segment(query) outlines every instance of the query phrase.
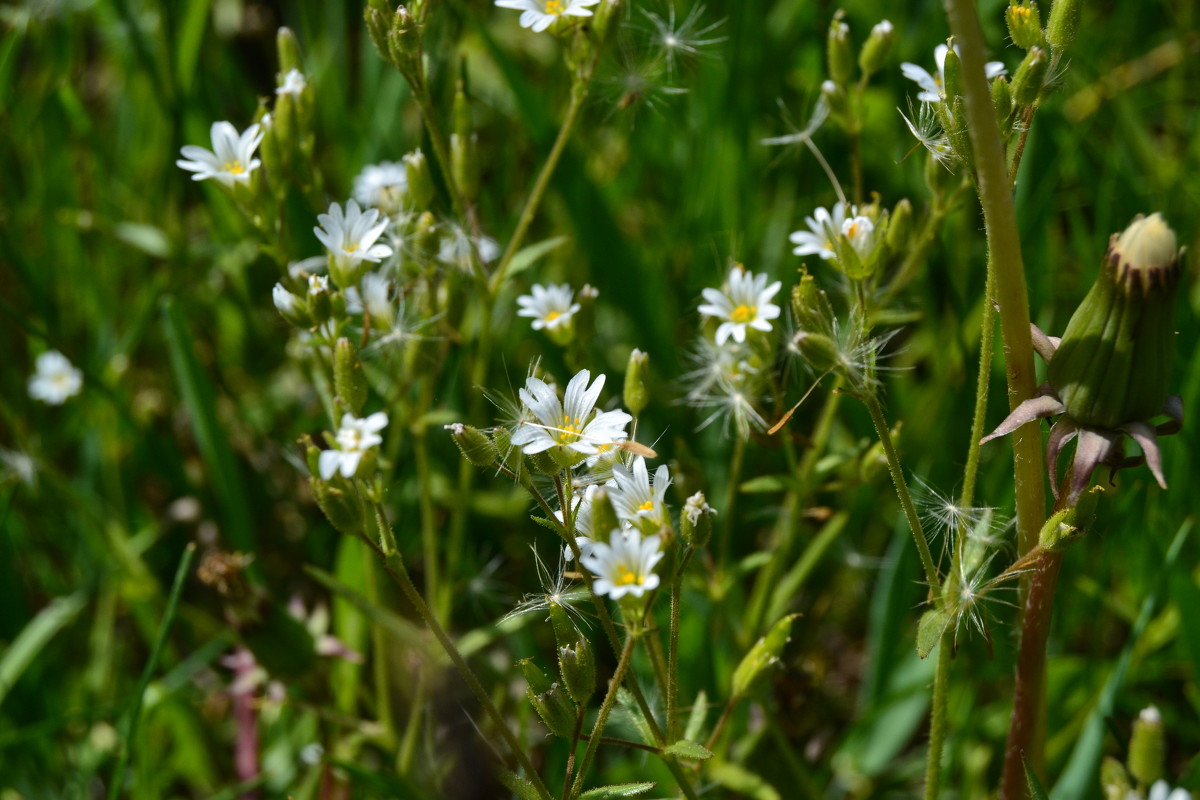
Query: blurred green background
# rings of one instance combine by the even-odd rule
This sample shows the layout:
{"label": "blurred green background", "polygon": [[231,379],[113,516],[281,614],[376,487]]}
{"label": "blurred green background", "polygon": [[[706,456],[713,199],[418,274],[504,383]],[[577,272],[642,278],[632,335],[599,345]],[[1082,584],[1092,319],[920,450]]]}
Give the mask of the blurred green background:
{"label": "blurred green background", "polygon": [[[277,272],[230,201],[174,166],[182,144],[205,144],[214,119],[243,128],[276,84],[275,29],[294,29],[317,100],[316,155],[331,200],[343,201],[359,168],[421,146],[420,121],[403,80],[373,52],[357,3],[223,0],[44,2],[0,6],[0,337],[7,343],[0,378],[0,798],[95,797],[107,792],[119,753],[120,725],[149,657],[175,570],[187,542],[253,553],[255,575],[274,597],[331,605],[334,635],[371,655],[366,618],[303,569],[312,565],[355,587],[369,580],[361,553],[331,530],[310,498],[296,438],[327,426],[319,400],[287,352],[288,329],[268,300]],[[856,44],[882,16],[897,26],[890,67],[870,83],[863,150],[865,185],[889,206],[903,196],[924,204],[923,162],[896,111],[916,89],[898,73],[901,60],[932,67],[932,50],[948,33],[939,3],[709,1],[701,19],[718,39],[670,76],[645,71],[639,47],[651,23],[635,10],[623,45],[610,54],[530,238],[567,234],[571,241],[517,282],[589,282],[600,290],[598,334],[587,346],[591,366],[616,382],[634,345],[652,354],[654,399],[638,438],[655,442],[680,479],[674,505],[697,487],[723,499],[730,442],[680,403],[700,288],[719,284],[731,257],[790,285],[798,265],[786,236],[835,195],[809,154],[760,144],[806,119],[824,77],[825,28],[843,6]],[[740,760],[787,796],[912,797],[923,763],[930,669],[913,652],[920,574],[885,475],[843,480],[838,473],[873,441],[866,412],[844,402],[818,505],[849,512],[849,520],[789,608],[804,613],[771,687],[738,713]],[[1162,708],[1169,732],[1168,773],[1200,788],[1200,546],[1193,531],[1168,564],[1167,549],[1195,515],[1200,285],[1189,268],[1180,304],[1176,387],[1192,420],[1163,446],[1170,491],[1159,491],[1144,469],[1126,472],[1095,533],[1067,556],[1051,644],[1049,773],[1060,781],[1054,797],[1096,797],[1099,755],[1122,753],[1130,719],[1150,702]],[[1194,252],[1200,232],[1200,8],[1191,0],[1088,3],[1062,88],[1036,116],[1015,193],[1035,321],[1057,334],[1093,278],[1108,238],[1138,213],[1160,210]],[[446,112],[460,58],[466,62],[483,167],[482,227],[503,244],[556,129],[568,87],[554,39],[518,29],[515,15],[480,0],[435,2],[428,38],[435,95]],[[895,344],[885,398],[910,472],[947,495],[956,491],[967,449],[985,256],[978,208],[967,202],[949,221],[925,269],[899,302],[914,314]],[[352,797],[419,796],[458,756],[438,750],[443,739],[485,752],[463,714],[455,675],[421,697],[436,707],[408,775],[369,725],[368,667],[326,661],[288,683],[290,701],[261,720],[266,797],[327,797],[325,766],[304,760],[313,742],[352,771]],[[190,576],[149,690],[132,761],[131,798],[238,796],[225,654],[235,645],[216,593]],[[486,637],[473,663],[500,686],[516,658],[548,652],[550,638],[540,621],[497,639],[490,626],[524,594],[538,589],[528,545],[554,546],[503,480],[484,474],[467,500],[452,494],[459,458],[450,442],[433,437],[438,509],[469,501],[473,512],[449,627]],[[994,783],[1007,722],[1014,643],[1012,609],[998,606],[989,639],[962,632],[953,674],[946,796],[981,797]],[[691,586],[683,636],[686,690],[720,702],[749,632],[733,631],[743,598]],[[501,301],[489,386],[516,385],[535,356],[563,374],[555,348],[513,316],[511,296]],[[37,353],[58,348],[84,371],[84,392],[59,408],[31,401],[25,385]],[[751,556],[764,545],[779,499],[769,488],[739,504],[734,555]],[[402,549],[418,560],[415,471],[401,468],[391,494]],[[453,360],[434,396],[450,420],[489,408]],[[1011,506],[1011,465],[1007,445],[984,449],[983,501]],[[412,703],[411,643],[387,640],[398,720]],[[1015,69],[1018,50],[1004,47],[1003,2],[979,3],[993,57]],[[814,138],[846,184],[849,148],[832,125]],[[746,479],[779,471],[779,442],[759,436]],[[606,778],[631,780],[659,768],[616,753],[601,761]],[[290,239],[295,260],[321,253],[305,222]],[[807,403],[789,427],[802,447],[819,404]],[[1001,419],[1002,371],[996,358],[991,423]],[[542,742],[545,763],[562,765],[565,754]],[[517,694],[510,713],[529,717]]]}

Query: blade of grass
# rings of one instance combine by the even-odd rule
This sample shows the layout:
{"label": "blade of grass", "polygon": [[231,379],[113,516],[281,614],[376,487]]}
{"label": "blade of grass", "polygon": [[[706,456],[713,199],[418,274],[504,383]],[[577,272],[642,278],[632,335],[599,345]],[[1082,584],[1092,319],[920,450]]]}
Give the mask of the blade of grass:
{"label": "blade of grass", "polygon": [[51,639],[72,621],[85,605],[85,594],[81,591],[68,596],[59,598],[43,609],[23,628],[16,638],[0,657],[0,704],[24,671]]}

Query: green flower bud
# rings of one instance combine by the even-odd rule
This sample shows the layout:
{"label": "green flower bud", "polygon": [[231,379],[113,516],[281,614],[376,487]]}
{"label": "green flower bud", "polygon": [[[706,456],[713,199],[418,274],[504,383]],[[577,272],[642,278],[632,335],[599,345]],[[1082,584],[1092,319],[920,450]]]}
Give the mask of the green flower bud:
{"label": "green flower bud", "polygon": [[1071,318],[1059,346],[1050,362],[1047,377],[1070,418],[1082,426],[1112,430],[1126,423],[1147,420],[1162,411],[1167,396],[1174,342],[1174,301],[1181,271],[1176,236],[1158,212],[1148,217],[1138,215],[1122,234],[1113,236],[1095,284]]}
{"label": "green flower bud", "polygon": [[1028,49],[1040,43],[1042,38],[1041,21],[1037,4],[1031,0],[1014,1],[1006,10],[1005,17],[1011,39],[1016,46],[1023,49]]}
{"label": "green flower bud", "polygon": [[558,648],[560,673],[571,697],[581,705],[585,705],[594,692],[596,684],[596,669],[594,653],[589,642],[571,621],[563,607],[557,603],[551,603],[549,609]]}
{"label": "green flower bud", "polygon": [[318,505],[335,529],[344,534],[354,536],[358,535],[363,531],[366,512],[360,493],[350,482],[336,475],[332,480],[325,482],[314,476],[310,481],[310,486]]}
{"label": "green flower bud", "polygon": [[1014,75],[1012,86],[1013,101],[1018,106],[1029,106],[1034,105],[1044,84],[1049,64],[1049,59],[1045,51],[1039,47],[1031,47]]}
{"label": "green flower bud", "polygon": [[521,448],[513,445],[511,441],[511,431],[504,427],[498,427],[493,431],[492,438],[500,459],[504,466],[516,475],[521,476],[527,469],[526,460]]}
{"label": "green flower bud", "polygon": [[460,423],[453,423],[445,426],[464,457],[473,465],[480,467],[489,467],[494,465],[499,456],[496,444],[485,434],[476,428]]}
{"label": "green flower bud", "polygon": [[1039,534],[1039,544],[1045,549],[1051,551],[1060,551],[1080,540],[1087,534],[1095,518],[1094,511],[1099,496],[1104,491],[1102,486],[1097,485],[1085,492],[1073,505],[1055,512],[1044,524]]}
{"label": "green flower bud", "polygon": [[1013,111],[1013,95],[1011,85],[1005,76],[999,76],[992,83],[992,100],[998,124],[1002,134],[1011,131],[1011,126],[1007,123]]}
{"label": "green flower bud", "polygon": [[859,66],[864,76],[872,75],[884,67],[894,39],[894,26],[887,20],[882,20],[873,27],[859,54]]}
{"label": "green flower bud", "polygon": [[830,77],[835,83],[845,86],[853,76],[854,58],[850,42],[848,25],[842,21],[845,12],[839,10],[834,16],[827,33],[827,69]]}
{"label": "green flower bud", "polygon": [[681,513],[681,537],[686,544],[694,548],[703,547],[710,540],[712,529],[712,517],[718,513],[707,504],[705,495],[701,492],[697,492],[687,499]]}
{"label": "green flower bud", "polygon": [[1165,761],[1165,733],[1161,714],[1155,706],[1149,706],[1141,711],[1134,723],[1130,739],[1127,763],[1130,775],[1140,783],[1148,786],[1163,777]]}
{"label": "green flower bud", "polygon": [[1075,38],[1079,25],[1081,10],[1081,0],[1054,0],[1050,13],[1048,24],[1046,30],[1046,38],[1052,49],[1057,51],[1065,49],[1071,45]]}
{"label": "green flower bud", "polygon": [[281,73],[285,74],[293,69],[302,70],[302,64],[300,56],[298,43],[293,32],[288,27],[280,27],[277,32],[276,40],[278,61]]}
{"label": "green flower bud", "polygon": [[1100,780],[1105,800],[1126,800],[1132,791],[1132,787],[1124,766],[1116,759],[1111,756],[1106,756],[1101,764],[1100,775]]}
{"label": "green flower bud", "polygon": [[334,383],[336,395],[350,412],[358,417],[367,398],[367,382],[357,355],[357,350],[347,337],[337,339],[334,350]]}
{"label": "green flower bud", "polygon": [[521,662],[522,670],[529,685],[528,696],[534,708],[553,735],[570,738],[574,732],[577,713],[577,706],[558,683],[551,683],[543,671],[528,659]]}
{"label": "green flower bud", "polygon": [[407,195],[411,208],[420,211],[428,208],[434,196],[434,186],[430,169],[425,156],[419,148],[403,156],[408,186]]}
{"label": "green flower bud", "polygon": [[599,535],[605,535],[614,530],[620,529],[620,522],[610,497],[606,488],[602,486],[593,491],[591,503],[592,513],[592,530]]}
{"label": "green flower bud", "polygon": [[[329,319],[333,311],[332,298],[327,279],[322,276],[309,276],[309,289],[306,297],[308,305],[308,312],[314,326],[322,324]],[[334,260],[330,255],[331,268]]]}
{"label": "green flower bud", "polygon": [[422,44],[420,27],[415,16],[402,4],[396,10],[391,19],[391,24],[387,34],[387,51],[393,64],[405,75],[419,75],[422,69],[421,58],[421,50]]}
{"label": "green flower bud", "polygon": [[902,198],[895,206],[891,212],[890,221],[886,233],[886,242],[889,250],[893,253],[905,252],[908,248],[908,241],[911,235],[913,222],[913,208],[911,202],[906,198]]}
{"label": "green flower bud", "polygon": [[836,369],[844,363],[837,343],[830,337],[822,334],[800,331],[795,334],[791,341],[790,347],[796,352],[817,372],[823,372]]}
{"label": "green flower bud", "polygon": [[645,377],[649,355],[635,348],[630,354],[625,377],[623,396],[623,402],[625,407],[632,416],[638,417],[648,404],[648,395],[645,385]]}
{"label": "green flower bud", "polygon": [[822,83],[821,92],[828,105],[833,116],[845,120],[849,111],[849,103],[846,91],[842,86],[831,80],[827,80]]}
{"label": "green flower bud", "polygon": [[825,292],[818,287],[813,277],[808,273],[806,268],[801,267],[799,280],[792,290],[791,303],[792,310],[799,327],[803,330],[812,332],[831,331],[834,318],[834,312]]}
{"label": "green flower bud", "polygon": [[961,74],[961,59],[951,41],[946,54],[943,68],[944,88],[947,101],[952,103],[955,98],[962,97],[963,93]]}
{"label": "green flower bud", "polygon": [[391,12],[387,0],[369,0],[367,7],[364,11],[364,17],[369,35],[380,56],[386,61],[391,62],[390,52],[388,48],[387,37]]}

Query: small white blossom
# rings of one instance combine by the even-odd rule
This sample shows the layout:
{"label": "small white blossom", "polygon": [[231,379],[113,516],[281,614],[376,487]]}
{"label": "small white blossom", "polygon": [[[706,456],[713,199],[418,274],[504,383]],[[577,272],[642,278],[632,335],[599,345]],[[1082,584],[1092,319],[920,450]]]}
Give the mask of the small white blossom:
{"label": "small white blossom", "polygon": [[590,455],[609,449],[616,443],[627,439],[626,427],[633,418],[622,410],[596,412],[595,405],[605,381],[605,375],[599,375],[589,388],[590,372],[585,369],[576,374],[567,385],[564,400],[560,402],[557,391],[540,379],[531,376],[518,394],[522,403],[534,418],[521,420],[511,439],[513,445],[522,448],[524,453],[533,455],[558,446],[581,454]]}
{"label": "small white blossom", "polygon": [[386,412],[377,412],[363,419],[359,419],[348,413],[343,416],[340,429],[336,436],[337,449],[324,450],[320,453],[318,463],[320,475],[323,480],[329,480],[338,472],[347,479],[354,476],[365,453],[383,442],[379,433],[388,423]]}
{"label": "small white blossom", "polygon": [[[1188,790],[1181,788],[1172,789],[1164,780],[1158,780],[1150,788],[1146,796],[1145,800],[1192,800],[1193,795]],[[1136,792],[1130,792],[1127,796],[1127,800],[1142,800],[1141,796]]]}
{"label": "small white blossom", "polygon": [[812,216],[806,217],[805,221],[808,231],[798,230],[789,235],[789,239],[796,246],[793,250],[794,255],[818,255],[825,260],[834,260],[837,256],[835,242],[847,218],[847,209],[851,218],[856,215],[857,207],[838,203],[829,211],[824,208],[817,208]]}
{"label": "small white blossom", "polygon": [[782,286],[778,281],[766,286],[767,276],[764,272],[757,275],[734,266],[730,271],[727,292],[710,288],[703,289],[703,296],[708,302],[699,307],[699,313],[723,320],[716,332],[716,343],[722,346],[731,335],[738,344],[745,341],[747,327],[762,331],[770,331],[772,327],[769,321],[779,316],[780,307],[769,302]]}
{"label": "small white blossom", "polygon": [[340,204],[332,203],[327,214],[318,215],[319,227],[314,227],[314,233],[333,256],[335,263],[345,276],[353,276],[363,261],[378,262],[392,254],[392,247],[375,243],[390,223],[385,216],[382,220],[378,209],[372,208],[362,211],[356,201],[352,199],[347,203],[344,213]]}
{"label": "small white blossom", "polygon": [[[574,511],[574,519],[573,530],[576,535],[575,542],[582,555],[589,553],[593,545],[592,514],[594,496],[599,487],[595,485],[587,487],[582,495],[576,494],[573,498],[571,504]],[[571,545],[564,545],[564,559],[569,562],[575,557]],[[563,523],[563,514],[561,509],[554,514],[559,523]]]}
{"label": "small white blossom", "polygon": [[870,218],[863,216],[856,216],[844,221],[841,230],[841,234],[851,245],[862,260],[868,260],[875,245],[874,225]]}
{"label": "small white blossom", "polygon": [[214,151],[192,145],[186,145],[180,150],[184,158],[176,161],[177,166],[197,174],[192,176],[195,181],[214,178],[226,186],[233,187],[235,183],[248,183],[252,172],[261,165],[261,161],[252,157],[263,136],[259,124],[253,124],[241,134],[227,121],[212,123],[210,134]]}
{"label": "small white blossom", "polygon": [[293,67],[285,76],[283,84],[277,87],[275,91],[276,95],[289,95],[297,97],[301,94],[306,87],[306,79],[303,73]]}
{"label": "small white blossom", "polygon": [[[941,44],[935,48],[936,75],[931,74],[922,67],[910,62],[901,63],[901,68],[903,75],[918,84],[922,90],[918,95],[918,100],[928,103],[936,103],[945,100],[945,89],[944,66],[949,49],[947,45]],[[1002,62],[988,62],[985,66],[985,76],[990,80],[1004,74],[1006,70]],[[956,44],[955,53],[960,52]]]}
{"label": "small white blossom", "polygon": [[534,330],[546,329],[550,330],[569,324],[573,314],[579,311],[581,307],[579,303],[573,303],[573,294],[568,284],[546,287],[536,284],[531,287],[531,294],[518,297],[517,302],[519,307],[518,316],[533,318],[532,326]]}
{"label": "small white blossom", "polygon": [[0,473],[0,478],[6,479],[11,478],[30,486],[35,486],[37,478],[37,468],[33,458],[24,452],[0,448],[0,465],[3,469]]}
{"label": "small white blossom", "polygon": [[291,314],[297,310],[297,298],[285,287],[281,283],[276,283],[273,288],[272,293],[272,297],[274,305],[282,314],[287,315]]}
{"label": "small white blossom", "polygon": [[395,314],[395,307],[390,299],[391,281],[379,273],[371,272],[363,277],[359,287],[350,287],[344,291],[347,312],[353,314],[369,313],[374,320],[390,326]]}
{"label": "small white blossom", "polygon": [[316,296],[329,290],[329,277],[321,275],[311,275],[308,277],[309,295]]}
{"label": "small white blossom", "polygon": [[393,211],[398,210],[408,190],[407,171],[404,163],[387,161],[378,164],[365,166],[353,182],[353,197],[365,207],[378,207]]}
{"label": "small white blossom", "polygon": [[655,529],[670,524],[670,517],[665,502],[665,496],[671,482],[668,467],[661,464],[656,471],[652,483],[643,457],[639,456],[634,459],[631,470],[619,464],[613,464],[613,485],[608,489],[614,509],[620,519],[636,527],[640,527],[646,522]]}
{"label": "small white blossom", "polygon": [[321,256],[315,256],[296,262],[291,262],[288,266],[288,274],[294,280],[306,280],[309,275],[324,272],[327,267],[327,257]]}
{"label": "small white blossom", "polygon": [[611,543],[594,542],[590,551],[580,557],[581,564],[594,573],[593,589],[597,595],[606,595],[618,600],[626,594],[639,597],[659,586],[660,577],[652,570],[663,556],[660,537],[656,534],[643,539],[639,530],[633,529],[624,531],[618,530],[611,531]]}
{"label": "small white blossom", "polygon": [[686,500],[682,513],[689,523],[694,526],[698,523],[702,515],[710,514],[715,515],[717,511],[707,504],[706,497],[703,492],[697,492]]}
{"label": "small white blossom", "polygon": [[36,372],[28,380],[28,391],[31,398],[53,405],[61,405],[69,398],[79,393],[82,387],[82,373],[62,354],[55,350],[40,354],[36,360]]}
{"label": "small white blossom", "polygon": [[591,16],[592,12],[587,7],[597,5],[601,0],[495,0],[495,5],[499,7],[519,10],[523,12],[520,18],[521,27],[530,28],[536,32],[544,31],[560,16]]}

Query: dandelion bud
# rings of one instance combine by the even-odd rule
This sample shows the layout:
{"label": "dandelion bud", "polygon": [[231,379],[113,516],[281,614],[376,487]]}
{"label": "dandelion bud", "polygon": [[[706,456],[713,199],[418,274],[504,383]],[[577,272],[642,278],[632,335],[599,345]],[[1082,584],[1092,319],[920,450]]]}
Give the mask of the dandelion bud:
{"label": "dandelion bud", "polygon": [[483,467],[493,466],[499,456],[496,444],[485,434],[476,428],[460,423],[453,423],[445,426],[464,457],[474,466]]}
{"label": "dandelion bud", "polygon": [[1031,0],[1020,0],[1020,2],[1014,2],[1006,9],[1005,18],[1011,39],[1016,46],[1023,49],[1028,49],[1040,43],[1042,38],[1041,22],[1037,4]]}
{"label": "dandelion bud", "polygon": [[1128,775],[1123,765],[1116,759],[1111,756],[1106,756],[1101,764],[1100,773],[1100,781],[1104,794],[1105,800],[1127,800],[1132,790]]}
{"label": "dandelion bud", "polygon": [[1014,75],[1012,86],[1013,101],[1018,106],[1030,106],[1035,103],[1044,83],[1049,64],[1049,60],[1044,50],[1039,47],[1031,47]]}
{"label": "dandelion bud", "polygon": [[830,79],[840,85],[846,85],[852,77],[854,64],[854,60],[849,37],[849,27],[842,19],[844,12],[839,10],[834,16],[827,33],[827,68]]}
{"label": "dandelion bud", "polygon": [[697,492],[687,499],[681,513],[681,536],[685,543],[693,548],[703,547],[711,537],[712,527],[711,519],[717,512],[707,504],[705,495],[701,492]]}
{"label": "dandelion bud", "polygon": [[354,346],[348,338],[342,337],[336,341],[334,352],[334,385],[336,394],[348,411],[356,416],[360,416],[363,405],[367,398],[367,383]]}
{"label": "dandelion bud", "polygon": [[908,242],[912,229],[913,208],[911,202],[906,198],[902,198],[895,206],[892,211],[886,233],[886,242],[889,250],[894,253],[906,251]]}
{"label": "dandelion bud", "polygon": [[1134,722],[1130,739],[1127,763],[1130,775],[1140,783],[1148,786],[1163,777],[1165,761],[1165,733],[1161,714],[1155,706],[1149,706],[1141,711]]}
{"label": "dandelion bud", "polygon": [[1081,0],[1054,0],[1051,10],[1046,30],[1046,38],[1052,49],[1057,51],[1065,49],[1071,45],[1075,38],[1079,23],[1081,11]]}
{"label": "dandelion bud", "polygon": [[574,703],[557,683],[552,683],[547,675],[528,658],[519,663],[528,684],[527,692],[531,703],[551,733],[566,738],[571,737],[574,731],[577,710]]}
{"label": "dandelion bud", "polygon": [[635,417],[639,416],[648,403],[648,396],[645,384],[645,375],[648,362],[648,354],[637,349],[633,349],[630,354],[624,385],[623,402],[626,409]]}
{"label": "dandelion bud", "polygon": [[874,25],[859,54],[859,66],[864,76],[869,76],[877,72],[884,67],[894,38],[894,26],[886,19]]}
{"label": "dandelion bud", "polygon": [[992,83],[992,100],[998,125],[1002,133],[1011,129],[1008,123],[1013,107],[1013,99],[1012,88],[1005,76],[999,76]]}
{"label": "dandelion bud", "polygon": [[601,485],[593,492],[591,501],[592,517],[592,530],[604,533],[620,529],[620,522],[607,489]]}
{"label": "dandelion bud", "polygon": [[285,74],[294,69],[301,70],[302,65],[300,57],[298,43],[293,32],[288,27],[280,27],[277,32],[276,40],[278,61],[281,73]]}
{"label": "dandelion bud", "polygon": [[1050,363],[1047,376],[1071,419],[1082,426],[1107,429],[1151,418],[1162,410],[1167,396],[1174,342],[1173,307],[1181,270],[1175,234],[1158,213],[1146,217],[1138,215],[1122,234],[1112,236],[1096,283],[1070,319],[1063,338]]}
{"label": "dandelion bud", "polygon": [[549,610],[558,648],[560,673],[571,697],[581,705],[586,704],[594,692],[596,683],[596,669],[594,653],[589,642],[572,623],[564,608],[559,603],[550,603]]}
{"label": "dandelion bud", "polygon": [[792,339],[791,347],[817,372],[823,372],[835,369],[843,364],[842,357],[836,342],[831,338],[822,334],[799,331]]}
{"label": "dandelion bud", "polygon": [[405,165],[408,188],[407,195],[410,204],[413,209],[418,211],[427,209],[434,196],[434,185],[428,164],[423,152],[419,148],[403,156],[403,161]]}

